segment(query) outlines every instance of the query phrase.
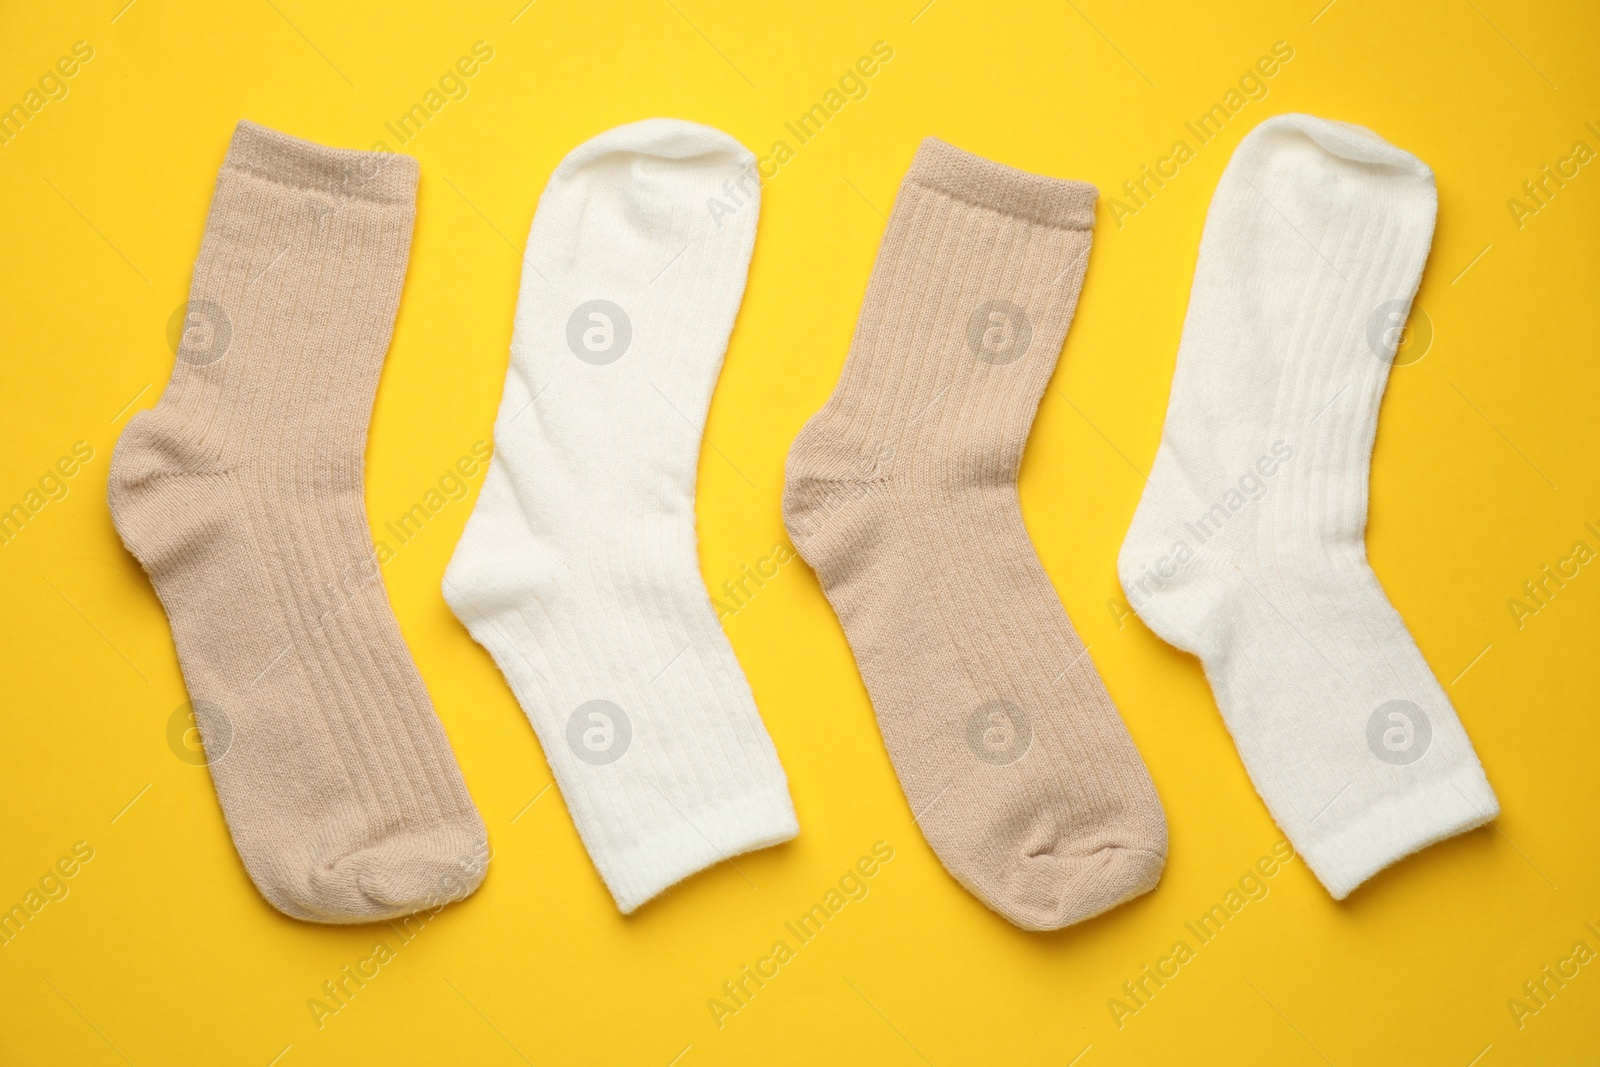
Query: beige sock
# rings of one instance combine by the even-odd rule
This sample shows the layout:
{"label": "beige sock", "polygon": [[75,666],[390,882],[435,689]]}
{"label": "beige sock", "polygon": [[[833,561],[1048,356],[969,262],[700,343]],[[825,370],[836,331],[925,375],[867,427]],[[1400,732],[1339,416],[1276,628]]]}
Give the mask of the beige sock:
{"label": "beige sock", "polygon": [[363,472],[367,427],[405,273],[415,209],[417,162],[406,156],[329,149],[241,122],[222,166],[193,278],[186,329],[170,385],[157,406],[133,419],[114,451],[109,491],[112,516],[126,545],[149,573],[165,607],[223,811],[248,873],[269,902],[292,917],[323,922],[361,922],[396,916],[467,895],[480,883],[488,860],[485,830],[391,611],[376,562],[364,505]]}
{"label": "beige sock", "polygon": [[923,143],[902,186],[870,280],[851,351],[835,393],[798,436],[788,457],[785,524],[839,616],[869,691],[893,763],[923,833],[952,875],[996,912],[1026,929],[1054,929],[1099,913],[1155,886],[1167,852],[1165,818],[1147,772],[1034,552],[1021,517],[1015,479],[1034,414],[1058,356],[1084,275],[1097,193],[1091,185],[1027,175],[930,139]]}

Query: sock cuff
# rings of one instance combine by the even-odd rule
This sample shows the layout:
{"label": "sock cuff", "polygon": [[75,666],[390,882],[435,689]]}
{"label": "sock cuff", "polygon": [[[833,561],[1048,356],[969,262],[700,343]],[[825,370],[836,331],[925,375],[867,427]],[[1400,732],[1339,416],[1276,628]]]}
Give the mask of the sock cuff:
{"label": "sock cuff", "polygon": [[962,201],[1049,226],[1085,230],[1092,229],[1098,192],[1095,186],[1084,182],[1036,175],[977,156],[933,137],[923,139],[905,180],[935,189]]}
{"label": "sock cuff", "polygon": [[293,188],[340,197],[354,197],[382,203],[412,204],[415,200],[419,169],[416,159],[399,153],[333,148],[296,138],[248,121],[239,122],[223,164],[224,168],[238,170]]}
{"label": "sock cuff", "polygon": [[1386,797],[1372,804],[1365,813],[1332,833],[1307,840],[1303,833],[1294,846],[1335,900],[1341,900],[1377,873],[1401,859],[1432,845],[1490,822],[1499,815],[1499,803],[1475,757],[1469,756],[1468,762],[1435,779],[1421,782],[1402,794]]}
{"label": "sock cuff", "polygon": [[686,812],[671,808],[671,822],[617,849],[597,842],[588,848],[621,913],[630,914],[677,883],[721,861],[790,841],[800,832],[785,778],[780,769],[775,778],[752,783],[733,796],[722,798],[707,807],[692,807]]}

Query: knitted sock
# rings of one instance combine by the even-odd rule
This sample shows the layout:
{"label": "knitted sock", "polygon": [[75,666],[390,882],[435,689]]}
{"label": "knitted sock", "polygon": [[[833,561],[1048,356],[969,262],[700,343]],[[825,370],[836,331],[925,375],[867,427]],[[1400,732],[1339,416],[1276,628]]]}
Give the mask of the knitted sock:
{"label": "knitted sock", "polygon": [[[626,914],[688,875],[736,854],[786,841],[798,830],[785,776],[744,677],[712,608],[697,564],[694,497],[701,433],[746,279],[759,210],[751,155],[725,134],[693,123],[658,119],[618,127],[578,147],[559,164],[541,197],[529,240],[506,386],[495,428],[496,451],[480,497],[445,576],[445,596],[475,638],[491,653],[535,728],[581,837],[618,906]],[[714,202],[739,205],[727,215],[707,207]]]}
{"label": "knitted sock", "polygon": [[1367,563],[1364,541],[1369,472],[1378,408],[1403,322],[1430,246],[1437,204],[1433,175],[1423,163],[1364,129],[1297,114],[1268,119],[1242,141],[1219,184],[1208,216],[1161,442],[1152,474],[1121,553],[1118,571],[1133,608],[1166,641],[1199,656],[1250,777],[1278,823],[1331,894],[1341,899],[1372,874],[1418,848],[1491,820],[1498,804],[1453,709]]}
{"label": "knitted sock", "polygon": [[1054,929],[1094,915],[1155,886],[1166,855],[1165,820],[1149,776],[1033,550],[1021,517],[1015,477],[1037,405],[1056,363],[1084,276],[1097,193],[1090,185],[1026,175],[931,139],[924,141],[902,186],[870,280],[855,337],[836,391],[798,436],[789,455],[783,513],[794,544],[815,570],[855,653],[898,777],[925,836],[952,875],[991,908],[1024,929]]}
{"label": "knitted sock", "polygon": [[238,126],[220,174],[193,279],[185,331],[170,385],[155,408],[135,416],[116,446],[109,482],[111,514],[126,545],[149,573],[168,615],[216,789],[238,850],[255,885],[274,906],[295,918],[340,923],[379,920],[465,896],[481,882],[487,862],[486,833],[392,614],[379,574],[364,506],[363,463],[368,422],[397,307],[412,233],[417,167],[409,157],[323,148],[246,122]]}

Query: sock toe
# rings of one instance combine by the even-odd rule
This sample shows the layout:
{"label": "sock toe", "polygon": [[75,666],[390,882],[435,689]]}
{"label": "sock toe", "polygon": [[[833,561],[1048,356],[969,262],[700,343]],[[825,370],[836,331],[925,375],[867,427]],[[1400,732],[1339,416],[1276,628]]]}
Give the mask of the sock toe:
{"label": "sock toe", "polygon": [[487,870],[488,847],[483,823],[476,816],[400,831],[338,859],[315,872],[311,883],[315,899],[309,905],[334,921],[352,922],[375,921],[434,907],[468,896],[482,881]]}
{"label": "sock toe", "polygon": [[1088,852],[1065,853],[1048,851],[1035,854],[1019,854],[1003,874],[999,893],[990,903],[1005,918],[1022,928],[1037,931],[1054,930],[1088,919],[1154,888],[1164,867],[1165,853],[1141,847],[1107,844]]}

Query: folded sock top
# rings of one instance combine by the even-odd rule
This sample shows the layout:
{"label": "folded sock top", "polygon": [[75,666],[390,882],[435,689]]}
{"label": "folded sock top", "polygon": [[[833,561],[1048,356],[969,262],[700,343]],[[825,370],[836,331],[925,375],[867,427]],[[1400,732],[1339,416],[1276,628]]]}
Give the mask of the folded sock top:
{"label": "folded sock top", "polygon": [[1087,230],[1093,226],[1098,189],[1087,183],[1041,176],[988,160],[957,148],[932,136],[922,141],[906,180],[943,192],[965,202],[1046,225]]}
{"label": "folded sock top", "polygon": [[419,166],[415,158],[400,154],[335,148],[296,138],[248,121],[238,123],[223,168],[247,172],[264,179],[311,192],[321,192],[334,197],[359,197],[381,202],[413,205],[418,184]]}

